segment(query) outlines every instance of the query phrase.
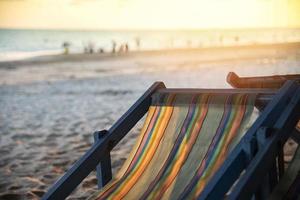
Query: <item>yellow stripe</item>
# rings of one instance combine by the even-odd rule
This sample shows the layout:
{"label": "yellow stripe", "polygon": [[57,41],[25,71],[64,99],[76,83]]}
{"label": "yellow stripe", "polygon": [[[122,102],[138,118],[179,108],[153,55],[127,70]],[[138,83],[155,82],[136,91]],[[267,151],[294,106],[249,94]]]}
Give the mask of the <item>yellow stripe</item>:
{"label": "yellow stripe", "polygon": [[[227,148],[236,134],[238,130],[239,125],[242,123],[242,120],[246,109],[245,102],[239,102],[239,107],[232,126],[227,135],[225,135],[225,143],[221,149],[221,151],[219,154],[215,164],[214,165],[210,170],[209,175],[202,177],[198,184],[199,185],[197,189],[196,188],[196,193],[195,197],[199,196],[202,191],[203,191],[204,187],[210,179],[213,174],[217,171],[224,161],[228,152],[228,148]],[[241,99],[238,100],[241,101]]]}
{"label": "yellow stripe", "polygon": [[141,161],[140,165],[136,168],[134,170],[133,174],[132,174],[128,177],[127,178],[122,185],[123,185],[123,187],[119,187],[113,196],[114,199],[121,199],[130,189],[135,183],[144,171],[145,169],[148,165],[156,151],[157,147],[159,144],[161,138],[164,134],[164,131],[168,123],[172,113],[173,107],[169,106],[167,107],[163,107],[163,112],[159,117],[158,121],[156,124],[153,135],[150,142],[149,148],[145,153],[141,159]]}
{"label": "yellow stripe", "polygon": [[[157,189],[154,193],[155,196],[154,199],[157,199],[157,195],[159,195],[160,191],[164,189],[164,187],[168,187],[169,185],[176,175],[181,168],[183,164],[193,145],[198,135],[199,128],[201,127],[206,114],[208,110],[208,104],[204,104],[207,100],[208,96],[206,96],[204,103],[200,103],[197,109],[198,109],[199,114],[197,115],[199,116],[194,119],[195,123],[192,130],[191,131],[191,137],[188,141],[186,136],[184,138],[179,148],[179,156],[176,161],[173,167],[172,168],[171,172],[166,179],[161,187]],[[201,118],[201,122],[197,124],[197,120],[200,120]]]}
{"label": "yellow stripe", "polygon": [[123,166],[120,170],[116,176],[117,179],[119,179],[123,176],[130,164],[136,152],[137,151],[140,144],[141,143],[144,136],[146,132],[150,122],[155,112],[156,108],[155,106],[150,106],[149,109],[148,113],[143,126],[140,133],[138,138],[137,139],[133,148],[133,149],[128,157],[125,162]]}
{"label": "yellow stripe", "polygon": [[[141,133],[133,149],[135,149],[130,153],[129,158],[130,159],[127,159],[122,167],[116,176],[115,179],[105,186],[102,190],[102,191],[106,191],[115,185],[124,174],[125,173],[133,158],[133,157],[135,154],[139,145],[142,141],[144,135],[151,120],[155,112],[156,108],[157,107],[151,106],[150,105],[148,112],[144,125],[141,131]],[[102,198],[103,193],[99,193],[101,194],[96,198]]]}

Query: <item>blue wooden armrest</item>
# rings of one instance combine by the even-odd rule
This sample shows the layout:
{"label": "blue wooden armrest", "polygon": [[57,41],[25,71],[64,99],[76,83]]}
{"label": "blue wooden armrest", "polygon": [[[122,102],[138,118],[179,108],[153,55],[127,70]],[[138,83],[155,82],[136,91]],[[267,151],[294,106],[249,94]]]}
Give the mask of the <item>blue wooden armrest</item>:
{"label": "blue wooden armrest", "polygon": [[[110,163],[109,153],[118,143],[132,128],[144,115],[148,110],[151,103],[151,97],[154,92],[161,88],[165,88],[165,85],[161,82],[155,82],[134,104],[113,126],[100,137],[99,138],[99,133],[96,133],[97,141],[62,177],[54,184],[42,198],[44,200],[49,199],[53,200],[60,199],[64,199],[80,184],[83,179],[89,175],[91,171],[95,169],[97,165],[98,171],[98,175],[103,175],[105,174],[100,174],[99,170],[103,172],[106,171],[111,171],[110,167]],[[100,186],[107,183],[111,178],[111,174],[106,175],[107,176],[100,177]],[[98,165],[101,160],[104,161],[102,165]]]}

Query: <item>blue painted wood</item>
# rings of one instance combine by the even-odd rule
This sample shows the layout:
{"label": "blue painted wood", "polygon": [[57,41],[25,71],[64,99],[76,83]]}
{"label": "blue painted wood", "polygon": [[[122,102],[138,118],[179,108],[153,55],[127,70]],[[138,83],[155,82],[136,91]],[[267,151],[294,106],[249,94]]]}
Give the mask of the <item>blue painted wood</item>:
{"label": "blue painted wood", "polygon": [[241,177],[233,189],[228,199],[250,199],[252,194],[257,190],[257,180],[264,176],[265,173],[269,171],[271,165],[278,152],[278,143],[281,142],[283,143],[287,140],[298,121],[300,117],[300,88],[294,91],[291,101],[284,102],[285,108],[281,115],[277,118],[276,122],[272,127],[276,129],[276,133],[271,135],[266,141],[263,148],[260,149],[252,161],[247,168],[245,172]]}
{"label": "blue painted wood", "polygon": [[[271,191],[270,182],[271,177],[270,172],[266,172],[262,178],[261,176],[259,183],[256,185],[258,185],[258,189],[255,192],[256,199],[266,199],[270,192]],[[262,148],[264,148],[264,145],[268,138],[272,136],[272,133],[273,135],[275,131],[268,127],[260,127],[257,132],[256,136],[258,145],[258,147],[257,151]]]}
{"label": "blue painted wood", "polygon": [[278,153],[277,161],[278,171],[278,180],[282,178],[283,175],[285,170],[284,163],[284,147],[283,143],[279,142]]}
{"label": "blue painted wood", "polygon": [[247,165],[251,162],[251,161],[255,155],[258,149],[258,142],[256,138],[254,137],[248,142],[242,141],[243,145],[243,151],[245,152]]}
{"label": "blue painted wood", "polygon": [[48,191],[42,198],[44,200],[56,200],[65,199],[79,184],[92,170],[94,170],[99,163],[102,157],[105,156],[107,151],[112,149],[144,115],[148,110],[151,103],[151,95],[159,89],[166,87],[162,82],[155,82],[135,103],[112,127],[104,137],[96,143],[66,172]]}
{"label": "blue painted wood", "polygon": [[107,151],[109,144],[109,138],[106,138],[106,139],[94,144],[78,161],[76,161],[74,165],[55,183],[42,198],[43,199],[49,199],[54,200],[65,199],[78,185],[92,170],[94,170],[100,161],[101,157],[105,156],[105,152]]}
{"label": "blue painted wood", "polygon": [[236,149],[232,152],[231,156],[227,158],[227,159],[222,166],[223,169],[219,170],[218,171],[210,182],[205,188],[198,199],[209,199],[213,200],[220,199],[224,199],[224,196],[231,187],[235,181],[240,175],[240,174],[246,166],[246,160],[247,158],[245,152],[243,152],[241,148],[240,149]]}
{"label": "blue painted wood", "polygon": [[118,121],[108,130],[110,139],[111,141],[111,149],[124,137],[145,114],[148,110],[149,107],[151,103],[151,97],[153,93],[161,89],[162,89],[166,88],[163,82],[155,82],[143,95]]}
{"label": "blue painted wood", "polygon": [[[278,170],[276,164],[277,162],[275,157],[270,169],[268,173],[267,171],[266,177],[264,177],[263,182],[259,187],[258,192],[260,196],[260,199],[266,199],[267,197],[273,189],[278,182]],[[272,134],[274,134],[276,130],[272,130],[271,128],[267,127],[262,127],[258,130],[257,134],[258,148],[260,149],[264,148],[264,146],[268,138],[272,136]],[[280,151],[280,147],[278,145],[278,151]]]}
{"label": "blue painted wood", "polygon": [[[109,149],[108,148],[103,157],[101,157],[100,163],[97,165],[96,170],[97,181],[98,187],[99,189],[106,185],[112,178],[112,177],[111,158]],[[104,136],[108,134],[108,131],[106,130],[101,130],[103,131],[98,131],[94,132],[94,137],[95,143],[99,142]]]}
{"label": "blue painted wood", "polygon": [[[226,193],[240,175],[241,174],[237,174],[232,170],[234,166],[233,163],[237,163],[237,155],[243,155],[243,160],[239,159],[239,162],[243,162],[243,164],[239,163],[238,166],[244,167],[237,172],[239,173],[246,167],[247,163],[247,158],[246,154],[243,149],[245,148],[245,144],[250,143],[253,138],[256,137],[256,133],[260,127],[266,126],[274,124],[280,115],[283,111],[288,101],[293,95],[295,93],[298,86],[295,82],[291,81],[287,81],[274,97],[272,101],[268,104],[264,110],[255,122],[247,132],[240,142],[233,150],[220,168],[208,183],[201,194],[199,199],[211,199],[211,200],[223,198]],[[234,176],[231,175],[232,172]]]}
{"label": "blue painted wood", "polygon": [[298,87],[298,83],[291,81],[287,81],[284,85],[273,98],[271,102],[269,103],[261,114],[251,127],[249,129],[245,135],[243,139],[244,140],[250,141],[252,137],[256,137],[256,132],[262,127],[272,127],[272,126],[277,120],[284,110],[286,106],[288,101],[292,98]]}
{"label": "blue painted wood", "polygon": [[256,136],[258,144],[258,147],[259,149],[264,148],[264,145],[268,139],[269,138],[277,131],[269,127],[267,127],[263,126],[265,127],[260,127],[257,132]]}

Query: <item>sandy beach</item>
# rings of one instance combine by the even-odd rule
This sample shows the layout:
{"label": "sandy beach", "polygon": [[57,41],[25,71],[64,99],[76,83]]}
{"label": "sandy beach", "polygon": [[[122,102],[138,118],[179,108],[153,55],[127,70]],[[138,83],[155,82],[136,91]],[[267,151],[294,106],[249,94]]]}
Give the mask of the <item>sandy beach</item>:
{"label": "sandy beach", "polygon": [[[285,43],[287,44],[259,45],[213,48],[185,49],[133,52],[118,54],[81,54],[38,57],[26,60],[6,62],[0,62],[0,191],[0,199],[39,199],[44,193],[93,143],[93,132],[97,130],[108,129],[135,101],[154,81],[163,81],[169,87],[216,88],[230,88],[226,81],[227,72],[233,71],[242,76],[256,76],[300,73],[300,43]],[[132,131],[115,149],[112,153],[113,174],[120,168],[130,150],[141,127],[141,122]],[[96,190],[96,179],[93,172],[78,188],[69,199],[84,199]],[[289,140],[286,150],[286,161],[291,160],[296,144]]]}

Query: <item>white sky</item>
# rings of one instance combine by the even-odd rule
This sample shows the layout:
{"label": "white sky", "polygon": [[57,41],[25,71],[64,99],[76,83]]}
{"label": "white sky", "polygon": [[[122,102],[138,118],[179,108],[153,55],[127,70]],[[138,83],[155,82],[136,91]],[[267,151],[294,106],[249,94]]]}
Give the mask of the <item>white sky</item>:
{"label": "white sky", "polygon": [[300,0],[0,0],[0,27],[5,28],[40,28],[79,29],[190,29],[213,28],[232,28],[255,27],[300,27]]}

